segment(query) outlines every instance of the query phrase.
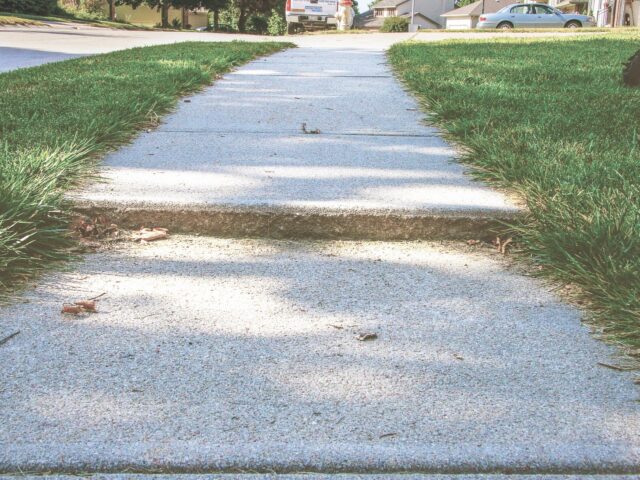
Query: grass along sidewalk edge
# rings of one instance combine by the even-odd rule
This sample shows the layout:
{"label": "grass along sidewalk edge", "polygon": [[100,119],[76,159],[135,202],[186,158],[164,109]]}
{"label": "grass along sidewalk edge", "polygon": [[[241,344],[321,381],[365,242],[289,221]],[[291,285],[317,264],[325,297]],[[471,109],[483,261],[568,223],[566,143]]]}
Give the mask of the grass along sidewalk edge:
{"label": "grass along sidewalk edge", "polygon": [[22,17],[11,14],[0,13],[0,27],[5,26],[44,26],[45,24],[39,20],[27,18]]}
{"label": "grass along sidewalk edge", "polygon": [[0,229],[0,301],[36,273],[72,256],[74,243],[69,233],[70,205],[64,194],[69,189],[89,180],[101,155],[127,142],[139,131],[157,125],[161,115],[173,108],[179,98],[210,84],[214,78],[259,56],[273,53],[292,46],[285,43],[220,42],[216,43],[193,42],[138,48],[44,65],[0,74]]}
{"label": "grass along sidewalk edge", "polygon": [[536,39],[512,38],[432,43],[410,42],[393,46],[389,53],[390,60],[399,77],[417,96],[433,122],[443,128],[452,140],[464,146],[461,160],[473,168],[475,175],[493,185],[516,193],[525,200],[528,212],[523,221],[514,223],[509,233],[516,236],[523,247],[523,257],[535,262],[535,273],[570,285],[570,290],[581,293],[579,301],[590,306],[600,334],[624,346],[633,356],[640,353],[640,157],[637,113],[640,109],[640,90],[623,87],[621,80],[621,63],[638,48],[640,32],[634,31],[607,35]]}

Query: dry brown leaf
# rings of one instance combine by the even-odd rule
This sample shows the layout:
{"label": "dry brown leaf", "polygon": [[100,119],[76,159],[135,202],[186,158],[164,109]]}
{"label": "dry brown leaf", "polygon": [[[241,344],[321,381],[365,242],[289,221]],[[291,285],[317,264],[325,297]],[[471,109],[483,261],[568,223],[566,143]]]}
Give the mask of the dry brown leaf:
{"label": "dry brown leaf", "polygon": [[476,245],[481,243],[481,241],[476,239],[468,239],[466,243],[471,246]]}
{"label": "dry brown leaf", "polygon": [[505,254],[507,253],[507,248],[511,245],[513,241],[512,238],[509,238],[501,244],[500,249],[500,253]]}
{"label": "dry brown leaf", "polygon": [[83,309],[90,312],[95,312],[97,311],[96,306],[96,301],[94,300],[83,300],[75,302],[75,306],[79,306]]}
{"label": "dry brown leaf", "polygon": [[63,307],[61,313],[65,314],[69,314],[78,315],[84,312],[84,310],[82,306],[76,305],[63,305]]}
{"label": "dry brown leaf", "polygon": [[152,228],[142,228],[137,232],[134,235],[135,240],[144,243],[165,239],[168,237],[168,229],[159,227]]}
{"label": "dry brown leaf", "polygon": [[357,336],[357,340],[362,341],[370,341],[374,340],[378,338],[378,335],[375,333],[363,333]]}

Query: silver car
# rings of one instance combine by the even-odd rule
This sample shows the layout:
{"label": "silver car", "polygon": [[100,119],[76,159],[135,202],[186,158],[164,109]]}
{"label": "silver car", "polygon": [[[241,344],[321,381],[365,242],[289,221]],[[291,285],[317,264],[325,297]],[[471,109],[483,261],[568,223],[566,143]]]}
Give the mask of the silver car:
{"label": "silver car", "polygon": [[481,14],[476,28],[485,29],[540,28],[575,28],[595,26],[595,21],[593,17],[589,16],[571,13],[564,13],[545,4],[535,3],[517,3],[505,7],[496,13],[486,14]]}

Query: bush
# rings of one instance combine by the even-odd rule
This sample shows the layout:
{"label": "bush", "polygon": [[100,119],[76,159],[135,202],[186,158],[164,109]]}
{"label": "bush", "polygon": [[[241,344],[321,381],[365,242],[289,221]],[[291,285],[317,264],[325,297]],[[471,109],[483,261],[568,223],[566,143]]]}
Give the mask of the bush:
{"label": "bush", "polygon": [[0,11],[20,13],[35,14],[44,15],[56,12],[57,10],[57,0],[0,0]]}
{"label": "bush", "polygon": [[61,2],[59,6],[60,13],[84,20],[102,20],[106,19],[107,4],[106,0],[80,0],[76,2]]}
{"label": "bush", "polygon": [[266,17],[258,14],[253,14],[255,15],[250,16],[247,22],[247,31],[252,33],[263,34],[267,32],[268,26],[268,21]]}
{"label": "bush", "polygon": [[271,12],[271,15],[268,20],[268,33],[273,36],[284,35],[287,30],[287,25],[285,19],[279,14],[277,10],[273,9]]}
{"label": "bush", "polygon": [[408,32],[409,21],[407,18],[401,17],[387,17],[384,21],[383,25],[380,30],[382,32]]}
{"label": "bush", "polygon": [[98,15],[102,15],[107,7],[107,2],[103,0],[83,0],[81,4],[82,6],[81,8],[89,14]]}

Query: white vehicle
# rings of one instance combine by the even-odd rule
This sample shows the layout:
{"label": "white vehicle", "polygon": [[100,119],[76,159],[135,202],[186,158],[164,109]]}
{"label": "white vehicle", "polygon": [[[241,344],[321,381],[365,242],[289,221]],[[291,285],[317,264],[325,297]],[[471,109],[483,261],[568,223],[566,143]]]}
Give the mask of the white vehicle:
{"label": "white vehicle", "polygon": [[286,0],[286,10],[285,15],[289,34],[292,33],[300,26],[306,30],[317,29],[325,29],[331,26],[335,26],[337,22],[336,17],[338,6],[338,0]]}

